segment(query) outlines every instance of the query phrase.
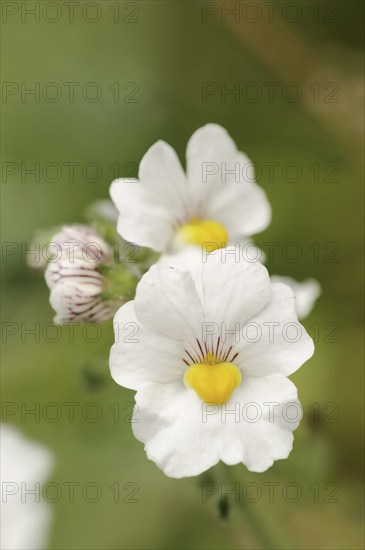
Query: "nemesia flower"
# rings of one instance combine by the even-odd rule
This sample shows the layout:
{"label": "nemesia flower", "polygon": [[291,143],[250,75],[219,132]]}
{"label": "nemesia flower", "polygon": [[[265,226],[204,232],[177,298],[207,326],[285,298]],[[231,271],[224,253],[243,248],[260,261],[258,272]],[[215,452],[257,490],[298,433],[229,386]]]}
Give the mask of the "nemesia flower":
{"label": "nemesia flower", "polygon": [[245,155],[238,151],[233,141],[223,128],[215,124],[209,124],[195,131],[188,143],[186,155],[187,171],[186,176],[175,152],[165,141],[158,141],[147,152],[139,165],[139,180],[123,179],[114,180],[110,189],[111,197],[120,213],[117,229],[119,233],[125,240],[151,248],[158,252],[174,250],[187,245],[206,245],[209,250],[219,248],[236,239],[252,235],[266,228],[271,220],[271,209],[264,191],[255,183],[253,166]]}
{"label": "nemesia flower", "polygon": [[279,283],[281,282],[289,286],[294,291],[296,311],[299,319],[303,319],[309,315],[321,293],[321,287],[317,280],[310,278],[304,281],[299,282],[289,277],[273,275],[270,280],[274,283]]}
{"label": "nemesia flower", "polygon": [[[206,262],[196,262],[190,271],[154,266],[143,276],[137,287],[135,299],[119,308],[114,320],[115,340],[110,357],[111,374],[118,384],[137,391],[133,430],[136,437],[145,444],[146,453],[167,475],[178,478],[197,475],[221,461],[229,465],[244,463],[250,471],[263,472],[276,460],[287,458],[292,448],[293,434],[301,416],[296,387],[287,377],[299,368],[314,353],[313,341],[298,322],[292,289],[283,284],[271,284],[267,269],[259,262],[237,261],[234,254],[226,254],[224,262],[221,257],[223,250],[207,255]],[[134,337],[130,338],[131,322],[135,328]]]}
{"label": "nemesia flower", "polygon": [[46,481],[53,467],[53,458],[48,449],[26,439],[16,430],[8,425],[1,424],[1,470],[2,488],[1,511],[1,549],[6,550],[39,550],[47,547],[52,514],[51,506],[41,498],[38,502],[36,495],[29,492],[35,490],[37,483],[42,484]]}
{"label": "nemesia flower", "polygon": [[98,200],[90,204],[86,211],[88,218],[92,219],[99,218],[108,222],[115,224],[117,223],[118,216],[118,212],[115,206],[111,200],[107,199],[101,199],[103,200]]}

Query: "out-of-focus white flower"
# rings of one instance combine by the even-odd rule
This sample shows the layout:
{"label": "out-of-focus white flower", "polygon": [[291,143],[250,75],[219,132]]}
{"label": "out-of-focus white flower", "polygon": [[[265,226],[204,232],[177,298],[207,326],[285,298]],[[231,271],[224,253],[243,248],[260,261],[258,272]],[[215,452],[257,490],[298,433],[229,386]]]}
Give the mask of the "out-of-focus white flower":
{"label": "out-of-focus white flower", "polygon": [[118,211],[112,201],[108,199],[103,200],[99,200],[94,202],[87,208],[86,212],[87,216],[91,221],[95,219],[99,219],[116,225],[118,218]]}
{"label": "out-of-focus white flower", "polygon": [[162,252],[188,245],[206,246],[209,251],[222,247],[238,238],[250,236],[266,228],[271,220],[271,209],[264,191],[255,183],[253,165],[245,155],[237,150],[234,142],[223,128],[215,124],[208,124],[195,132],[190,139],[187,148],[187,174],[185,175],[175,151],[165,142],[159,141],[150,148],[142,159],[139,169],[139,180],[123,179],[116,180],[111,184],[110,194],[120,214],[117,229],[121,236],[126,240]]}
{"label": "out-of-focus white flower", "polygon": [[1,549],[6,550],[40,550],[47,547],[52,517],[51,505],[42,499],[41,485],[47,480],[52,470],[54,462],[53,457],[49,450],[24,438],[21,433],[8,425],[1,424],[1,478],[2,488],[1,511]]}
{"label": "out-of-focus white flower", "polygon": [[[147,454],[167,475],[177,478],[198,475],[221,460],[229,465],[244,463],[250,471],[263,472],[276,460],[287,458],[292,448],[293,432],[302,416],[296,388],[287,377],[301,366],[314,352],[313,342],[297,319],[292,289],[283,284],[271,284],[267,269],[259,262],[251,263],[244,260],[237,262],[233,254],[227,255],[223,263],[219,253],[207,255],[206,262],[193,262],[193,269],[183,270],[153,266],[143,277],[138,285],[135,300],[123,305],[116,314],[114,321],[116,340],[111,350],[110,365],[112,376],[118,384],[137,391],[135,421],[132,425],[135,436],[144,443]],[[128,338],[131,323],[135,327],[134,338]]]}
{"label": "out-of-focus white flower", "polygon": [[296,311],[299,319],[303,319],[310,314],[317,300],[321,293],[321,287],[318,281],[312,278],[299,282],[289,277],[272,275],[270,280],[274,283],[283,283],[289,286],[294,291]]}

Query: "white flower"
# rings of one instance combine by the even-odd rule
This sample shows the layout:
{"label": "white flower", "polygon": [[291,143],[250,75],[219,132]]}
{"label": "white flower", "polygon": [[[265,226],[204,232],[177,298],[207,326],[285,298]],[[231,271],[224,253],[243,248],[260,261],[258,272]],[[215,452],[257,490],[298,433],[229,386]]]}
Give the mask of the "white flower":
{"label": "white flower", "polygon": [[250,236],[266,228],[271,220],[271,209],[264,192],[254,181],[254,172],[252,164],[244,154],[238,151],[233,141],[223,128],[215,124],[208,124],[195,132],[190,139],[187,148],[187,174],[185,175],[175,151],[165,142],[159,141],[150,148],[142,159],[139,169],[139,180],[116,179],[111,185],[110,194],[120,214],[117,229],[121,236],[126,240],[161,252],[179,248],[186,244],[205,245],[209,251],[224,246],[237,238]]}
{"label": "white flower", "polygon": [[[235,261],[235,255],[227,255],[225,263],[217,253],[208,255],[206,263],[197,262],[191,272],[154,265],[138,284],[135,300],[123,305],[115,316],[115,343],[111,349],[110,364],[112,376],[118,384],[136,390],[136,411],[132,425],[135,436],[144,443],[147,454],[167,475],[177,478],[198,475],[221,460],[229,465],[244,463],[250,471],[263,472],[276,460],[286,458],[292,449],[293,431],[299,423],[301,412],[296,387],[287,377],[295,371],[312,355],[314,348],[312,340],[297,320],[293,294],[290,288],[282,284],[271,284],[266,268],[259,262]],[[134,326],[134,336],[130,337],[131,326]],[[256,414],[260,417],[251,421]]]}
{"label": "white flower", "polygon": [[112,317],[120,303],[113,300],[103,299],[103,293],[106,289],[106,281],[104,276],[100,271],[100,266],[110,264],[112,260],[112,254],[107,244],[97,232],[91,228],[84,226],[66,226],[52,239],[52,243],[57,243],[61,252],[49,263],[45,273],[46,282],[51,291],[50,296],[50,304],[56,312],[54,322],[59,324],[73,322],[90,322],[97,323]]}
{"label": "white flower", "polygon": [[118,218],[118,212],[112,201],[108,199],[104,199],[102,200],[98,200],[94,202],[87,208],[87,212],[88,216],[91,220],[97,218],[101,219],[106,222],[112,223],[116,225]]}
{"label": "white flower", "polygon": [[299,319],[303,319],[309,315],[321,293],[321,287],[317,280],[311,278],[301,282],[299,282],[289,277],[272,275],[270,280],[274,283],[278,283],[282,282],[292,288],[295,298],[296,311]]}
{"label": "white flower", "polygon": [[34,490],[39,482],[38,489],[44,483],[50,474],[53,467],[53,457],[48,450],[24,438],[19,432],[7,425],[1,424],[1,469],[2,489],[1,512],[1,548],[5,550],[39,550],[46,547],[52,518],[52,507],[41,498],[37,503],[37,495],[25,492]]}

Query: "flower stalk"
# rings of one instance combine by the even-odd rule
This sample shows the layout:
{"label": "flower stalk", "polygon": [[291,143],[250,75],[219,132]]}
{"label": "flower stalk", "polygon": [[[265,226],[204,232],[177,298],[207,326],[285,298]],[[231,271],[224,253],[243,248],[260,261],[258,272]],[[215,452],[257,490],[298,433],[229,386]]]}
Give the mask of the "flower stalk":
{"label": "flower stalk", "polygon": [[[263,518],[258,515],[254,507],[255,503],[248,502],[240,495],[238,503],[242,510],[247,524],[261,549],[277,549],[282,547],[274,538],[267,528],[266,523]],[[221,473],[232,491],[237,481],[233,477],[233,472],[232,468],[220,462]]]}
{"label": "flower stalk", "polygon": [[115,264],[109,265],[101,264],[97,267],[97,271],[103,275],[104,281],[104,289],[101,291],[100,296],[102,300],[115,300],[121,303],[131,300],[135,294],[136,287],[140,277],[135,273],[127,269],[124,264]]}

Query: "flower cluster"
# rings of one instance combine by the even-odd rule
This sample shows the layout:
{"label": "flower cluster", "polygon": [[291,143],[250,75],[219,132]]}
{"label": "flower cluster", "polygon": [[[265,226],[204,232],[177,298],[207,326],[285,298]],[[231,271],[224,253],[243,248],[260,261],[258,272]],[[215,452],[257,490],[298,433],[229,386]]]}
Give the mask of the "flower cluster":
{"label": "flower cluster", "polygon": [[[110,193],[114,206],[104,201],[105,225],[99,208],[95,226],[66,226],[52,238],[61,250],[60,256],[48,263],[44,276],[51,291],[50,301],[56,312],[55,322],[100,322],[114,315],[115,342],[110,353],[110,372],[118,384],[136,391],[134,434],[145,446],[147,456],[171,477],[196,476],[221,461],[229,465],[244,463],[250,471],[263,472],[276,460],[286,458],[291,451],[294,431],[302,416],[296,388],[288,377],[310,358],[314,350],[313,342],[298,319],[308,315],[320,293],[320,285],[312,279],[299,283],[287,277],[270,276],[264,264],[239,254],[239,247],[268,226],[271,219],[271,208],[265,193],[255,182],[253,166],[221,126],[208,124],[194,133],[187,146],[185,173],[175,152],[166,142],[159,141],[148,150],[140,163],[138,180],[118,179],[112,183]],[[147,248],[134,271],[118,256],[105,239],[114,220],[120,241]],[[129,338],[132,323],[135,337]]]}

